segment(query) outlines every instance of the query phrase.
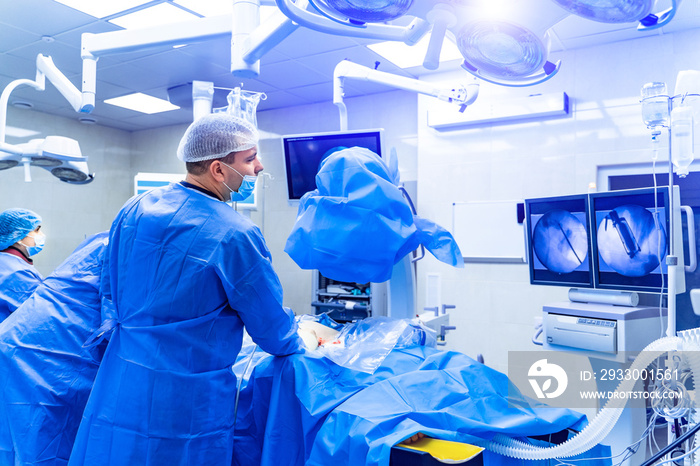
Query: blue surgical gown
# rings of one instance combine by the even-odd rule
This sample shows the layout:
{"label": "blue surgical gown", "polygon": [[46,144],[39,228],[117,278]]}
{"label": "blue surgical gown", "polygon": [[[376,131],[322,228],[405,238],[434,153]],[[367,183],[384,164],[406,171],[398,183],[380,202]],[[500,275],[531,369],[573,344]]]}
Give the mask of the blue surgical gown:
{"label": "blue surgical gown", "polygon": [[35,268],[24,260],[12,254],[0,252],[0,321],[4,320],[22,304],[34,291],[41,282],[43,278]]}
{"label": "blue surgical gown", "polygon": [[36,289],[35,293],[0,325],[0,465],[31,465],[54,466],[67,464],[77,429],[99,365],[99,347],[91,354],[81,346],[100,324],[99,278],[107,236],[105,231],[86,240]]}
{"label": "blue surgical gown", "polygon": [[264,350],[276,356],[302,352],[303,344],[297,335],[293,314],[282,306],[282,287],[272,268],[270,253],[258,228],[250,221],[219,200],[179,184],[172,184],[132,199],[120,211],[112,226],[103,275],[102,292],[114,306],[103,307],[105,323],[114,318],[115,325],[81,423],[69,465],[165,465],[230,466],[233,453],[233,420],[236,378],[231,368],[241,347],[244,325],[255,342]]}

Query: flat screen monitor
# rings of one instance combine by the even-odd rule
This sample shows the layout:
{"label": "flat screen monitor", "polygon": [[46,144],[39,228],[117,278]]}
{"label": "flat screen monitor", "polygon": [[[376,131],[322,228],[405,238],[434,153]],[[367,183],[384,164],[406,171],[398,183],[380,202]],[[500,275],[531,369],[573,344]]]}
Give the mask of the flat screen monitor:
{"label": "flat screen monitor", "polygon": [[590,195],[592,227],[591,231],[594,262],[594,283],[596,288],[611,289],[659,293],[668,286],[668,274],[666,260],[669,250],[669,194],[668,187],[659,187],[656,191],[652,188],[596,193]]}
{"label": "flat screen monitor", "polygon": [[382,129],[377,129],[368,130],[320,133],[310,134],[290,135],[282,137],[289,200],[298,200],[307,192],[316,189],[315,179],[321,161],[337,149],[357,146],[366,148],[382,157]]}
{"label": "flat screen monitor", "polygon": [[531,284],[589,287],[593,286],[591,253],[590,255],[588,195],[575,195],[525,200],[527,226],[530,278]]}

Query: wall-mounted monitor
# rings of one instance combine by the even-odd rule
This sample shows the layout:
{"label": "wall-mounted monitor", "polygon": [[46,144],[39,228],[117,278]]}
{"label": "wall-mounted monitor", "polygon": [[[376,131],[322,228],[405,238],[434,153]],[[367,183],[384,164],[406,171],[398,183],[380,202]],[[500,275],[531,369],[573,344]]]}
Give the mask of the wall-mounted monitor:
{"label": "wall-mounted monitor", "polygon": [[[590,194],[592,228],[591,232],[594,263],[594,283],[597,288],[625,290],[657,293],[668,287],[668,274],[666,259],[669,253],[669,231],[670,219],[668,186],[656,188],[648,188]],[[674,192],[674,218],[675,232],[681,233],[679,197],[677,188]],[[680,271],[677,289],[684,289],[684,274]],[[676,253],[679,258],[679,263],[683,264],[682,246]],[[676,244],[683,244],[677,240]]]}
{"label": "wall-mounted monitor", "polygon": [[[678,188],[674,187],[672,216],[669,210],[669,190],[667,186],[648,188],[526,200],[527,238],[531,284],[572,286],[656,293],[667,292],[668,274],[666,259],[669,254],[669,224],[673,217],[675,244],[682,245],[682,234]],[[676,282],[676,293],[685,292],[685,273],[679,267]],[[684,262],[682,246],[675,253],[681,268]]]}
{"label": "wall-mounted monitor", "polygon": [[382,157],[382,134],[383,130],[379,129],[303,134],[286,136],[282,138],[288,190],[288,196],[290,200],[298,200],[307,192],[316,189],[315,179],[321,161],[336,150],[357,146],[368,149]]}
{"label": "wall-mounted monitor", "polygon": [[588,198],[586,194],[560,197],[533,199],[525,200],[530,278],[532,284],[593,287],[592,262],[590,258],[589,221]]}

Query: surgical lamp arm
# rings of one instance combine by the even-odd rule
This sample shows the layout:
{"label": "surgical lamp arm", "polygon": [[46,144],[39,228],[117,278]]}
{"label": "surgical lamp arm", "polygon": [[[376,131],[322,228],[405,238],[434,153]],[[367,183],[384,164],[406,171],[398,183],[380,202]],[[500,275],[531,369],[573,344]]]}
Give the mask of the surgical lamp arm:
{"label": "surgical lamp arm", "polygon": [[94,108],[95,97],[94,93],[81,93],[56,66],[50,57],[38,54],[36,59],[37,75],[36,81],[40,84],[42,90],[45,88],[44,79],[47,78],[71,105],[76,112],[90,113]]}
{"label": "surgical lamp arm", "polygon": [[478,95],[479,83],[472,83],[464,87],[447,87],[439,86],[429,82],[403,77],[372,69],[343,59],[335,68],[333,81],[334,85],[333,103],[339,107],[341,122],[341,130],[347,130],[347,110],[343,100],[345,79],[354,79],[382,84],[392,87],[431,96],[447,102],[455,103],[461,106],[461,111],[474,102]]}
{"label": "surgical lamp arm", "polygon": [[369,24],[365,23],[351,25],[337,22],[306,10],[307,1],[300,2],[304,7],[300,6],[292,0],[276,0],[277,5],[284,15],[300,25],[313,30],[330,34],[384,40],[400,41],[412,45],[419,41],[431,28],[431,23],[416,17],[409,25],[404,27],[381,24]]}
{"label": "surgical lamp arm", "polygon": [[44,89],[43,82],[32,81],[28,79],[18,79],[7,85],[0,96],[0,150],[1,150],[19,155],[4,146],[13,147],[5,144],[7,109],[10,94],[18,87],[22,85],[28,85],[40,91]]}

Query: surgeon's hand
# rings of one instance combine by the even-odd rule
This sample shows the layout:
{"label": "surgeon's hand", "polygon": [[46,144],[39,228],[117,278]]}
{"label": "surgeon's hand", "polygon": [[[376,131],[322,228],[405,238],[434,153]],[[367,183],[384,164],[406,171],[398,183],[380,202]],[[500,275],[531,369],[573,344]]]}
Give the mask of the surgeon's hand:
{"label": "surgeon's hand", "polygon": [[303,341],[308,351],[313,351],[317,349],[319,345],[319,338],[316,334],[314,330],[304,327],[300,325],[297,331],[298,334]]}

